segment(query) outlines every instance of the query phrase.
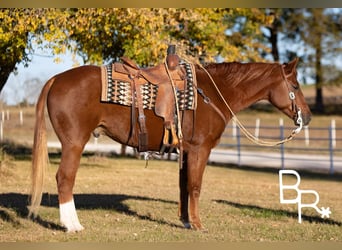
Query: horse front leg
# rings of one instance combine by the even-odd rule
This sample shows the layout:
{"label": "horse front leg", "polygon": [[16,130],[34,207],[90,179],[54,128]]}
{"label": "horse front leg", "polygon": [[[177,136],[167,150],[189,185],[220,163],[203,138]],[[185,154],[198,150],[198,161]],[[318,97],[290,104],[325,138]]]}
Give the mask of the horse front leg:
{"label": "horse front leg", "polygon": [[188,205],[189,196],[188,187],[187,166],[187,153],[183,152],[183,160],[181,169],[179,171],[179,184],[180,192],[179,213],[179,217],[185,228],[190,229],[191,225],[189,220]]}
{"label": "horse front leg", "polygon": [[201,149],[189,152],[187,159],[187,188],[189,193],[190,203],[190,222],[193,228],[197,230],[201,230],[205,231],[201,223],[199,212],[199,200],[201,189],[203,173],[210,153],[210,149],[202,148]]}
{"label": "horse front leg", "polygon": [[65,226],[68,232],[74,232],[83,230],[84,228],[80,223],[77,214],[74,202],[73,195],[73,189],[75,181],[76,173],[80,163],[80,159],[83,149],[81,146],[63,145],[62,149],[62,153],[60,165],[56,175],[56,179],[57,183],[59,204],[60,218],[61,223]]}

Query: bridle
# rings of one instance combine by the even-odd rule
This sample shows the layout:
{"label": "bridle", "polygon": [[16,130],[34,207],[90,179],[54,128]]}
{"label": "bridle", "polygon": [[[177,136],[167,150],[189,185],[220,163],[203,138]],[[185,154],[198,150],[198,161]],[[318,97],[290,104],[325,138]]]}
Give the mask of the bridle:
{"label": "bridle", "polygon": [[288,79],[287,78],[283,67],[281,65],[282,74],[286,85],[288,90],[289,99],[291,100],[291,105],[293,114],[297,116],[294,117],[298,118],[296,120],[296,124],[298,124],[298,127],[294,130],[295,134],[297,134],[302,130],[303,126],[303,122],[301,109],[299,108],[298,107],[296,103],[296,96],[294,92],[290,90],[290,85],[294,88],[297,89],[297,87],[295,87],[289,83]]}
{"label": "bridle", "polygon": [[[282,144],[289,141],[293,139],[295,135],[299,133],[303,127],[303,121],[302,116],[301,109],[297,107],[296,102],[295,93],[289,89],[289,83],[284,71],[283,67],[281,66],[283,78],[289,92],[289,97],[292,103],[292,111],[297,117],[296,123],[298,124],[298,127],[292,131],[290,135],[286,138],[282,140],[278,141],[265,141],[260,139],[256,137],[247,130],[239,120],[227,102],[210,74],[203,66],[199,64],[199,65],[206,73],[210,79],[216,91],[222,100],[229,111],[232,115],[232,119],[236,124],[242,131],[249,140],[256,144],[264,146],[274,146]],[[210,104],[225,122],[226,122],[225,116],[221,112],[214,103],[212,103],[208,97],[202,91],[198,91],[200,95],[204,98],[206,104]]]}

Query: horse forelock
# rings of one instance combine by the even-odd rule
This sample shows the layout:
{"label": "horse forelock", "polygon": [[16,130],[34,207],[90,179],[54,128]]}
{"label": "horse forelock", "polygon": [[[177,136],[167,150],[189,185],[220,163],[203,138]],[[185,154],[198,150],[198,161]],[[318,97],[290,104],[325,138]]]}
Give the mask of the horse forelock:
{"label": "horse forelock", "polygon": [[217,76],[217,79],[221,79],[223,83],[221,84],[228,84],[232,87],[238,86],[237,85],[242,82],[254,82],[254,83],[263,81],[271,76],[275,69],[280,68],[280,65],[276,63],[250,63],[228,62],[222,63],[215,63],[209,64],[205,67],[212,76]]}

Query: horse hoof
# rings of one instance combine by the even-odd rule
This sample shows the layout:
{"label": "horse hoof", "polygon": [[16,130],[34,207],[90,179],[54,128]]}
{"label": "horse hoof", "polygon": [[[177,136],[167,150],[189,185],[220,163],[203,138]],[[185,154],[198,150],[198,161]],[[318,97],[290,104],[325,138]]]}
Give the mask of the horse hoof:
{"label": "horse hoof", "polygon": [[202,227],[202,225],[199,225],[193,224],[192,227],[194,230],[204,233],[208,233],[209,231],[207,229]]}
{"label": "horse hoof", "polygon": [[187,229],[191,229],[192,228],[190,223],[188,222],[183,222],[183,224],[186,230]]}
{"label": "horse hoof", "polygon": [[65,226],[66,228],[66,232],[69,233],[74,233],[79,232],[85,229],[84,228],[81,224],[77,223],[79,224],[76,224]]}
{"label": "horse hoof", "polygon": [[209,233],[208,229],[202,227],[198,228],[192,227],[197,231],[203,233]]}

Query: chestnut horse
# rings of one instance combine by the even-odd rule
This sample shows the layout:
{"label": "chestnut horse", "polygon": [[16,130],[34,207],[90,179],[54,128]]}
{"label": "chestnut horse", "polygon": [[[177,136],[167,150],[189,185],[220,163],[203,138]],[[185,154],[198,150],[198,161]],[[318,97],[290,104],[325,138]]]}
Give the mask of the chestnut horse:
{"label": "chestnut horse", "polygon": [[[222,99],[229,103],[231,109],[235,113],[260,100],[267,100],[273,105],[284,113],[296,123],[297,115],[300,108],[304,125],[309,123],[311,114],[298,84],[296,71],[297,59],[287,64],[269,63],[229,63],[211,64],[205,67],[206,71],[202,67],[196,66],[196,74],[199,94],[196,111],[191,110],[183,111],[181,123],[182,125],[184,154],[179,178],[180,197],[179,214],[181,220],[186,228],[203,229],[199,215],[199,200],[203,173],[212,148],[217,145],[232,115]],[[47,143],[44,110],[46,104],[52,125],[62,145],[61,161],[56,175],[60,216],[61,223],[66,227],[67,231],[79,231],[83,229],[77,216],[73,196],[73,188],[76,174],[84,147],[94,130],[99,130],[117,142],[134,147],[138,146],[137,136],[130,140],[131,114],[130,107],[100,102],[101,90],[101,79],[100,66],[82,66],[59,74],[51,78],[42,89],[36,108],[36,120],[33,151],[31,203],[29,208],[31,215],[36,215],[41,201],[44,176],[44,169],[48,161]],[[145,110],[146,120],[146,125],[148,132],[148,151],[160,151],[163,135],[163,119],[155,115],[154,110]],[[214,87],[207,72],[211,75],[218,89]],[[137,130],[139,124],[135,124]]]}

